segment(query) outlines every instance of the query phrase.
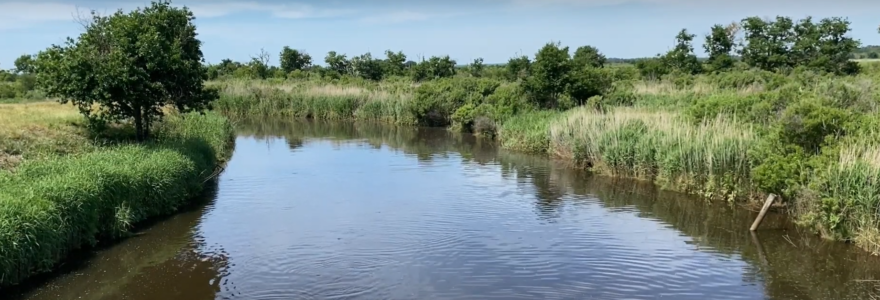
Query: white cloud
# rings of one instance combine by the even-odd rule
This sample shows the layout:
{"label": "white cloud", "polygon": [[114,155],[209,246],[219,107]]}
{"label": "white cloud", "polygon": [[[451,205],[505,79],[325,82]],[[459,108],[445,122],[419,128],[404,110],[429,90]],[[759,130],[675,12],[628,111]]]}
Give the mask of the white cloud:
{"label": "white cloud", "polygon": [[380,23],[399,23],[415,21],[421,21],[428,20],[432,16],[425,13],[410,11],[399,11],[397,12],[386,13],[374,15],[362,18],[361,21],[367,23],[375,24]]}
{"label": "white cloud", "polygon": [[738,1],[720,0],[543,0],[539,1],[529,0],[485,0],[490,1],[506,3],[514,7],[525,8],[530,8],[567,5],[571,6],[594,7],[627,4],[645,4],[671,8],[744,14],[753,15],[784,15],[793,17],[807,15],[835,15],[842,16],[866,14],[880,9],[880,1],[872,0],[852,0],[842,1],[812,0],[742,0]]}
{"label": "white cloud", "polygon": [[[93,10],[104,13],[110,13],[120,9],[128,11],[140,6],[144,7],[145,3],[128,3],[122,4],[112,3],[92,3],[84,5],[78,5],[62,2],[17,1],[19,2],[0,2],[0,30],[9,29],[26,28],[39,23],[61,21],[74,21],[78,15],[84,15]],[[321,9],[308,4],[296,3],[277,4],[273,3],[252,1],[229,1],[225,2],[193,1],[180,1],[173,4],[178,5],[187,5],[198,18],[211,18],[246,12],[259,12],[266,13],[274,17],[295,19],[302,18],[317,18],[341,16],[355,13],[351,10],[339,9]]]}
{"label": "white cloud", "polygon": [[5,29],[23,28],[38,23],[54,21],[73,21],[79,10],[74,4],[54,3],[11,2],[0,3],[0,30]]}
{"label": "white cloud", "polygon": [[275,17],[296,19],[301,18],[312,18],[333,17],[355,13],[351,10],[329,9],[323,9],[317,8],[311,5],[299,3],[276,4],[272,4],[250,1],[252,2],[207,2],[191,5],[187,5],[194,13],[198,17],[206,18],[215,17],[219,17],[236,13],[247,12],[266,12]]}

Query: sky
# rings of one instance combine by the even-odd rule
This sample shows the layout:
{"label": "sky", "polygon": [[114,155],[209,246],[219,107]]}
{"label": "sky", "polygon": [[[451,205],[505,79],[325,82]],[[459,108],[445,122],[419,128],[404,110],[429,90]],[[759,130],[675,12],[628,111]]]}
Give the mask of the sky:
{"label": "sky", "polygon": [[[216,63],[225,58],[246,61],[264,51],[270,54],[273,64],[277,64],[278,54],[283,46],[307,51],[319,63],[330,50],[354,56],[368,52],[382,57],[385,50],[403,51],[411,60],[438,55],[449,55],[461,64],[482,57],[486,63],[502,63],[511,57],[523,54],[532,56],[542,46],[550,41],[559,42],[573,50],[578,46],[592,45],[609,57],[628,58],[651,56],[669,50],[674,44],[674,36],[682,27],[699,36],[694,45],[698,55],[702,55],[702,39],[713,24],[725,24],[750,16],[769,17],[783,15],[798,19],[807,16],[818,18],[834,16],[847,17],[852,23],[851,35],[866,44],[880,44],[880,34],[876,33],[880,21],[875,14],[880,10],[880,0],[741,0],[737,1],[697,0],[363,0],[311,0],[289,1],[265,0],[175,0],[174,5],[184,5],[193,10],[206,61]],[[149,1],[0,0],[0,69],[12,68],[14,59],[23,54],[32,54],[79,34],[82,28],[75,21],[75,15],[86,16],[91,9],[106,13],[149,5]]]}

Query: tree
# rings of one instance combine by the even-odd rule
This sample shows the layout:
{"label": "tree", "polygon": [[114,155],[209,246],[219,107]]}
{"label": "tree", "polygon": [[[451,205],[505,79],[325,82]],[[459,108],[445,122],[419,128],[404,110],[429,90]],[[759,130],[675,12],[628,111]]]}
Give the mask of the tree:
{"label": "tree", "polygon": [[813,65],[827,72],[838,74],[855,74],[859,72],[859,65],[847,58],[852,54],[861,46],[859,41],[847,36],[851,30],[849,21],[845,19],[835,17],[822,19],[818,25],[820,36],[816,47],[820,55]]}
{"label": "tree", "polygon": [[347,58],[345,54],[338,54],[334,51],[329,51],[325,58],[325,62],[328,66],[328,69],[332,71],[337,73],[337,75],[345,75],[349,73],[350,63]]}
{"label": "tree", "polygon": [[521,79],[525,79],[528,75],[531,64],[531,62],[528,56],[522,55],[522,56],[511,58],[505,66],[506,70],[506,75],[507,79],[513,81]]}
{"label": "tree", "polygon": [[246,70],[249,75],[248,77],[259,79],[265,79],[270,77],[271,72],[269,64],[271,58],[268,52],[267,53],[264,49],[260,49],[260,53],[256,56],[252,56],[250,61],[247,66],[248,67]]}
{"label": "tree", "polygon": [[751,67],[771,71],[776,71],[785,68],[792,67],[793,63],[790,51],[789,45],[794,43],[794,36],[793,32],[794,24],[790,18],[778,16],[775,20],[766,20],[756,17],[750,17],[742,20],[741,24],[744,32],[744,39],[745,45],[739,50],[743,61]]}
{"label": "tree", "polygon": [[717,71],[729,69],[733,67],[734,63],[731,53],[734,49],[734,36],[728,28],[718,24],[717,24],[712,27],[710,32],[705,38],[704,49],[709,55],[707,63],[711,70]]}
{"label": "tree", "polygon": [[279,56],[280,61],[279,62],[280,67],[286,74],[295,70],[303,70],[311,66],[312,62],[311,56],[303,51],[293,49],[288,46],[284,46]]}
{"label": "tree", "polygon": [[469,69],[471,76],[476,77],[482,77],[485,67],[483,63],[485,61],[481,58],[477,58],[469,65]]}
{"label": "tree", "polygon": [[582,46],[577,48],[572,59],[573,67],[576,69],[581,69],[585,67],[589,67],[600,68],[604,66],[607,60],[605,56],[599,52],[597,48],[590,46]]}
{"label": "tree", "polygon": [[149,138],[151,124],[163,116],[163,108],[171,104],[181,111],[204,109],[218,97],[217,90],[205,88],[204,84],[207,74],[202,53],[200,49],[201,43],[196,37],[195,18],[189,8],[174,8],[169,1],[158,1],[145,8],[138,8],[126,14],[121,10],[109,16],[101,16],[92,10],[91,19],[84,22],[85,30],[76,40],[69,38],[63,46],[55,45],[39,53],[35,63],[38,80],[42,88],[51,96],[59,97],[62,103],[73,102],[89,120],[133,120],[137,139],[141,141]]}
{"label": "tree", "polygon": [[571,60],[568,47],[561,47],[559,43],[552,43],[547,44],[538,51],[530,68],[530,75],[527,79],[524,85],[525,90],[536,104],[548,107],[556,107],[559,96],[564,92],[568,82],[568,76],[571,69]]}
{"label": "tree", "polygon": [[351,58],[351,68],[355,75],[369,80],[378,81],[384,77],[383,69],[383,65],[381,61],[372,57],[371,53],[368,52],[362,55]]}
{"label": "tree", "polygon": [[386,58],[384,62],[385,68],[385,74],[392,76],[399,76],[404,74],[404,72],[407,68],[406,62],[407,58],[405,54],[401,51],[396,53],[389,50],[385,51]]}
{"label": "tree", "polygon": [[676,70],[688,74],[696,74],[701,72],[702,68],[696,56],[693,52],[692,42],[696,35],[688,33],[686,29],[682,29],[676,36],[676,46],[665,55],[664,60],[672,70]]}
{"label": "tree", "polygon": [[19,57],[14,61],[15,71],[21,74],[28,74],[33,73],[34,68],[33,63],[33,56],[25,54]]}

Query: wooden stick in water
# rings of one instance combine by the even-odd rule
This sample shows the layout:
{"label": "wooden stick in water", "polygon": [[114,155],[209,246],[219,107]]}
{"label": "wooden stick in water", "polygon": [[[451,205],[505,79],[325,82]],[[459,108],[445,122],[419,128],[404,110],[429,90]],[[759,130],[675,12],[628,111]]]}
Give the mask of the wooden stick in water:
{"label": "wooden stick in water", "polygon": [[776,197],[776,195],[771,193],[765,201],[765,202],[762,208],[757,217],[754,221],[750,228],[750,231],[755,231],[758,227],[762,221],[766,213],[769,209]]}

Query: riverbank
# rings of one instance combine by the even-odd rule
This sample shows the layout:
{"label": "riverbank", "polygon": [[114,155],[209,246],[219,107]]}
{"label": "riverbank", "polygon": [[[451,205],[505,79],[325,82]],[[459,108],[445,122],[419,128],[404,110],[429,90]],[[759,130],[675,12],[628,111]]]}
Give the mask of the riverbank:
{"label": "riverbank", "polygon": [[462,76],[418,83],[402,80],[374,82],[348,78],[331,81],[309,80],[229,80],[213,82],[223,92],[214,109],[232,117],[259,116],[283,116],[321,119],[379,121],[401,125],[447,126],[456,129],[497,136],[504,149],[547,154],[576,163],[600,174],[649,180],[667,189],[695,194],[709,199],[746,203],[763,200],[768,193],[780,194],[787,209],[799,224],[830,239],[850,241],[875,254],[880,254],[880,232],[875,211],[880,208],[880,162],[874,150],[880,138],[873,130],[880,122],[880,114],[873,103],[880,93],[873,87],[878,73],[874,65],[865,65],[865,72],[856,76],[832,76],[803,71],[784,74],[762,71],[742,71],[716,74],[667,76],[658,80],[644,80],[629,74],[625,66],[607,72],[617,79],[612,89],[580,106],[563,97],[555,110],[540,109],[528,101],[520,82]]}
{"label": "riverbank", "polygon": [[880,156],[877,149],[880,138],[876,130],[880,115],[874,104],[878,93],[872,82],[878,82],[875,73],[849,77],[835,77],[804,73],[785,76],[769,73],[690,76],[680,81],[634,82],[632,104],[586,106],[565,111],[532,113],[511,118],[501,126],[499,137],[505,148],[543,153],[574,162],[600,174],[649,180],[664,188],[699,195],[705,198],[747,203],[762,200],[769,193],[781,194],[787,210],[798,224],[828,239],[851,242],[875,255],[880,254],[880,221],[876,212],[880,209]]}
{"label": "riverbank", "polygon": [[170,214],[201,192],[204,182],[211,178],[232,152],[234,133],[230,121],[216,113],[198,114],[172,114],[155,126],[155,137],[151,142],[135,144],[126,141],[129,128],[111,128],[98,135],[88,129],[75,107],[54,103],[0,104],[0,152],[3,156],[0,172],[0,223],[4,224],[0,229],[0,286],[13,285],[35,274],[51,271],[70,251],[125,237],[133,225],[153,217]]}

